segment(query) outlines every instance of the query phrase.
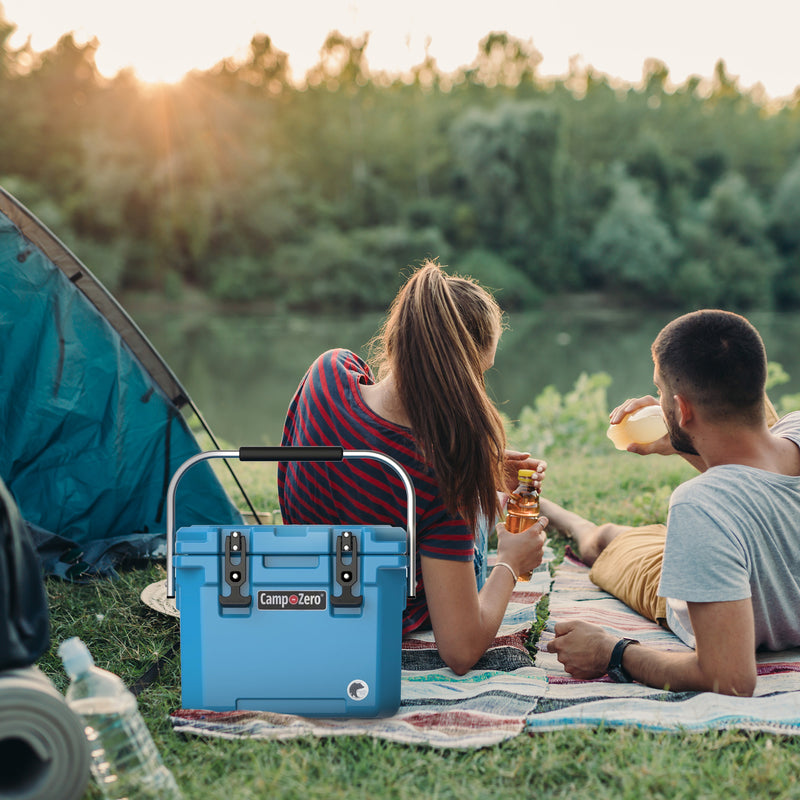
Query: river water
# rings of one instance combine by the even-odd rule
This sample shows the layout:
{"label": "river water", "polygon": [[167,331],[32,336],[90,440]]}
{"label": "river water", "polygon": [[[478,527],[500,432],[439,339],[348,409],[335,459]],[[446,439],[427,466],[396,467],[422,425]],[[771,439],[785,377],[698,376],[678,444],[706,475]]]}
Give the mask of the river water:
{"label": "river water", "polygon": [[[342,346],[366,356],[366,346],[382,322],[382,314],[324,316],[263,314],[193,309],[165,309],[140,300],[125,306],[187,390],[215,434],[228,446],[278,444],[287,404],[310,362],[325,349]],[[563,392],[570,390],[581,373],[607,372],[613,380],[608,390],[609,409],[628,397],[654,393],[649,346],[662,326],[675,316],[675,312],[608,308],[599,301],[556,305],[536,311],[510,315],[498,351],[495,366],[487,375],[488,388],[501,410],[513,419],[549,384]],[[800,314],[758,312],[747,315],[763,335],[769,359],[782,365],[792,380],[770,392],[773,401],[783,394],[800,392]]]}

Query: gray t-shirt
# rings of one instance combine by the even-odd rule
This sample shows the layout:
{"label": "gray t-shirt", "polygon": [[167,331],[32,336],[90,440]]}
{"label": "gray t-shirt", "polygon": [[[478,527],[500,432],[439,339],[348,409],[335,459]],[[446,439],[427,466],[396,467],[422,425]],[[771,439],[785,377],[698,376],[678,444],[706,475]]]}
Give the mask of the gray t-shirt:
{"label": "gray t-shirt", "polygon": [[[800,645],[800,477],[781,475],[741,465],[723,465],[712,468],[678,487],[671,497],[662,573],[658,594],[667,598],[667,623],[682,640],[694,648],[694,642],[685,602],[731,601],[752,598],[755,626],[756,648],[778,650]],[[800,446],[800,412],[795,412],[780,419],[770,430]]]}

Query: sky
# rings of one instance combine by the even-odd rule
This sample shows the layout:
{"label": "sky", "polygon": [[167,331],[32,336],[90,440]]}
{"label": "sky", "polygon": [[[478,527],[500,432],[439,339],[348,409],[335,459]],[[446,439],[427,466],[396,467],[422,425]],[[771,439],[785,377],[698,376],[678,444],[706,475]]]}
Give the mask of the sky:
{"label": "sky", "polygon": [[490,31],[504,31],[531,44],[543,55],[540,75],[566,75],[572,57],[604,74],[634,83],[640,79],[645,59],[653,57],[667,63],[674,86],[694,74],[709,78],[719,57],[744,90],[760,82],[772,98],[788,97],[800,83],[800,47],[796,46],[800,23],[799,0],[760,0],[756,3],[738,3],[733,0],[537,0],[261,0],[228,0],[224,3],[204,3],[197,0],[143,0],[126,4],[112,0],[0,0],[6,19],[18,27],[11,46],[20,46],[30,37],[34,51],[46,50],[70,30],[82,44],[95,36],[101,42],[95,59],[100,72],[110,78],[123,67],[133,67],[140,79],[153,82],[179,80],[189,69],[208,69],[223,58],[243,56],[254,33],[267,33],[277,48],[288,53],[293,75],[300,78],[316,61],[328,31],[337,30],[350,37],[370,32],[366,55],[371,69],[400,73],[423,60],[426,46],[444,72],[469,64],[476,56],[478,43]]}

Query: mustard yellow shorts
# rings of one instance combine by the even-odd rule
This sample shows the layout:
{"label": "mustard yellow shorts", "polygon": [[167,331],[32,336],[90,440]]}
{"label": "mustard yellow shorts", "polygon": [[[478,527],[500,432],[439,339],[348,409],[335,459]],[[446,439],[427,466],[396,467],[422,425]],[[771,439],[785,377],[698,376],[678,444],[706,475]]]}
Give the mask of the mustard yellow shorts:
{"label": "mustard yellow shorts", "polygon": [[627,529],[618,535],[599,555],[590,571],[590,579],[603,590],[608,592],[645,617],[666,627],[666,599],[657,596],[662,564],[666,529],[664,525],[658,524]]}

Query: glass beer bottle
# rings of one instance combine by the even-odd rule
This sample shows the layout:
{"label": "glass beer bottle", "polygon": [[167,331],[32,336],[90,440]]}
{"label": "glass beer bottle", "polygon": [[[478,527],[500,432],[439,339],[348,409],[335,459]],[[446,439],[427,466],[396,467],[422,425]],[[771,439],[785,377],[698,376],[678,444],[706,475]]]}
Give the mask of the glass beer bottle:
{"label": "glass beer bottle", "polygon": [[[538,519],[540,514],[539,507],[539,493],[533,485],[534,471],[529,469],[519,469],[518,474],[518,486],[508,499],[505,524],[508,531],[512,533],[520,533],[534,524]],[[529,581],[533,572],[529,572],[519,576],[518,580]]]}

